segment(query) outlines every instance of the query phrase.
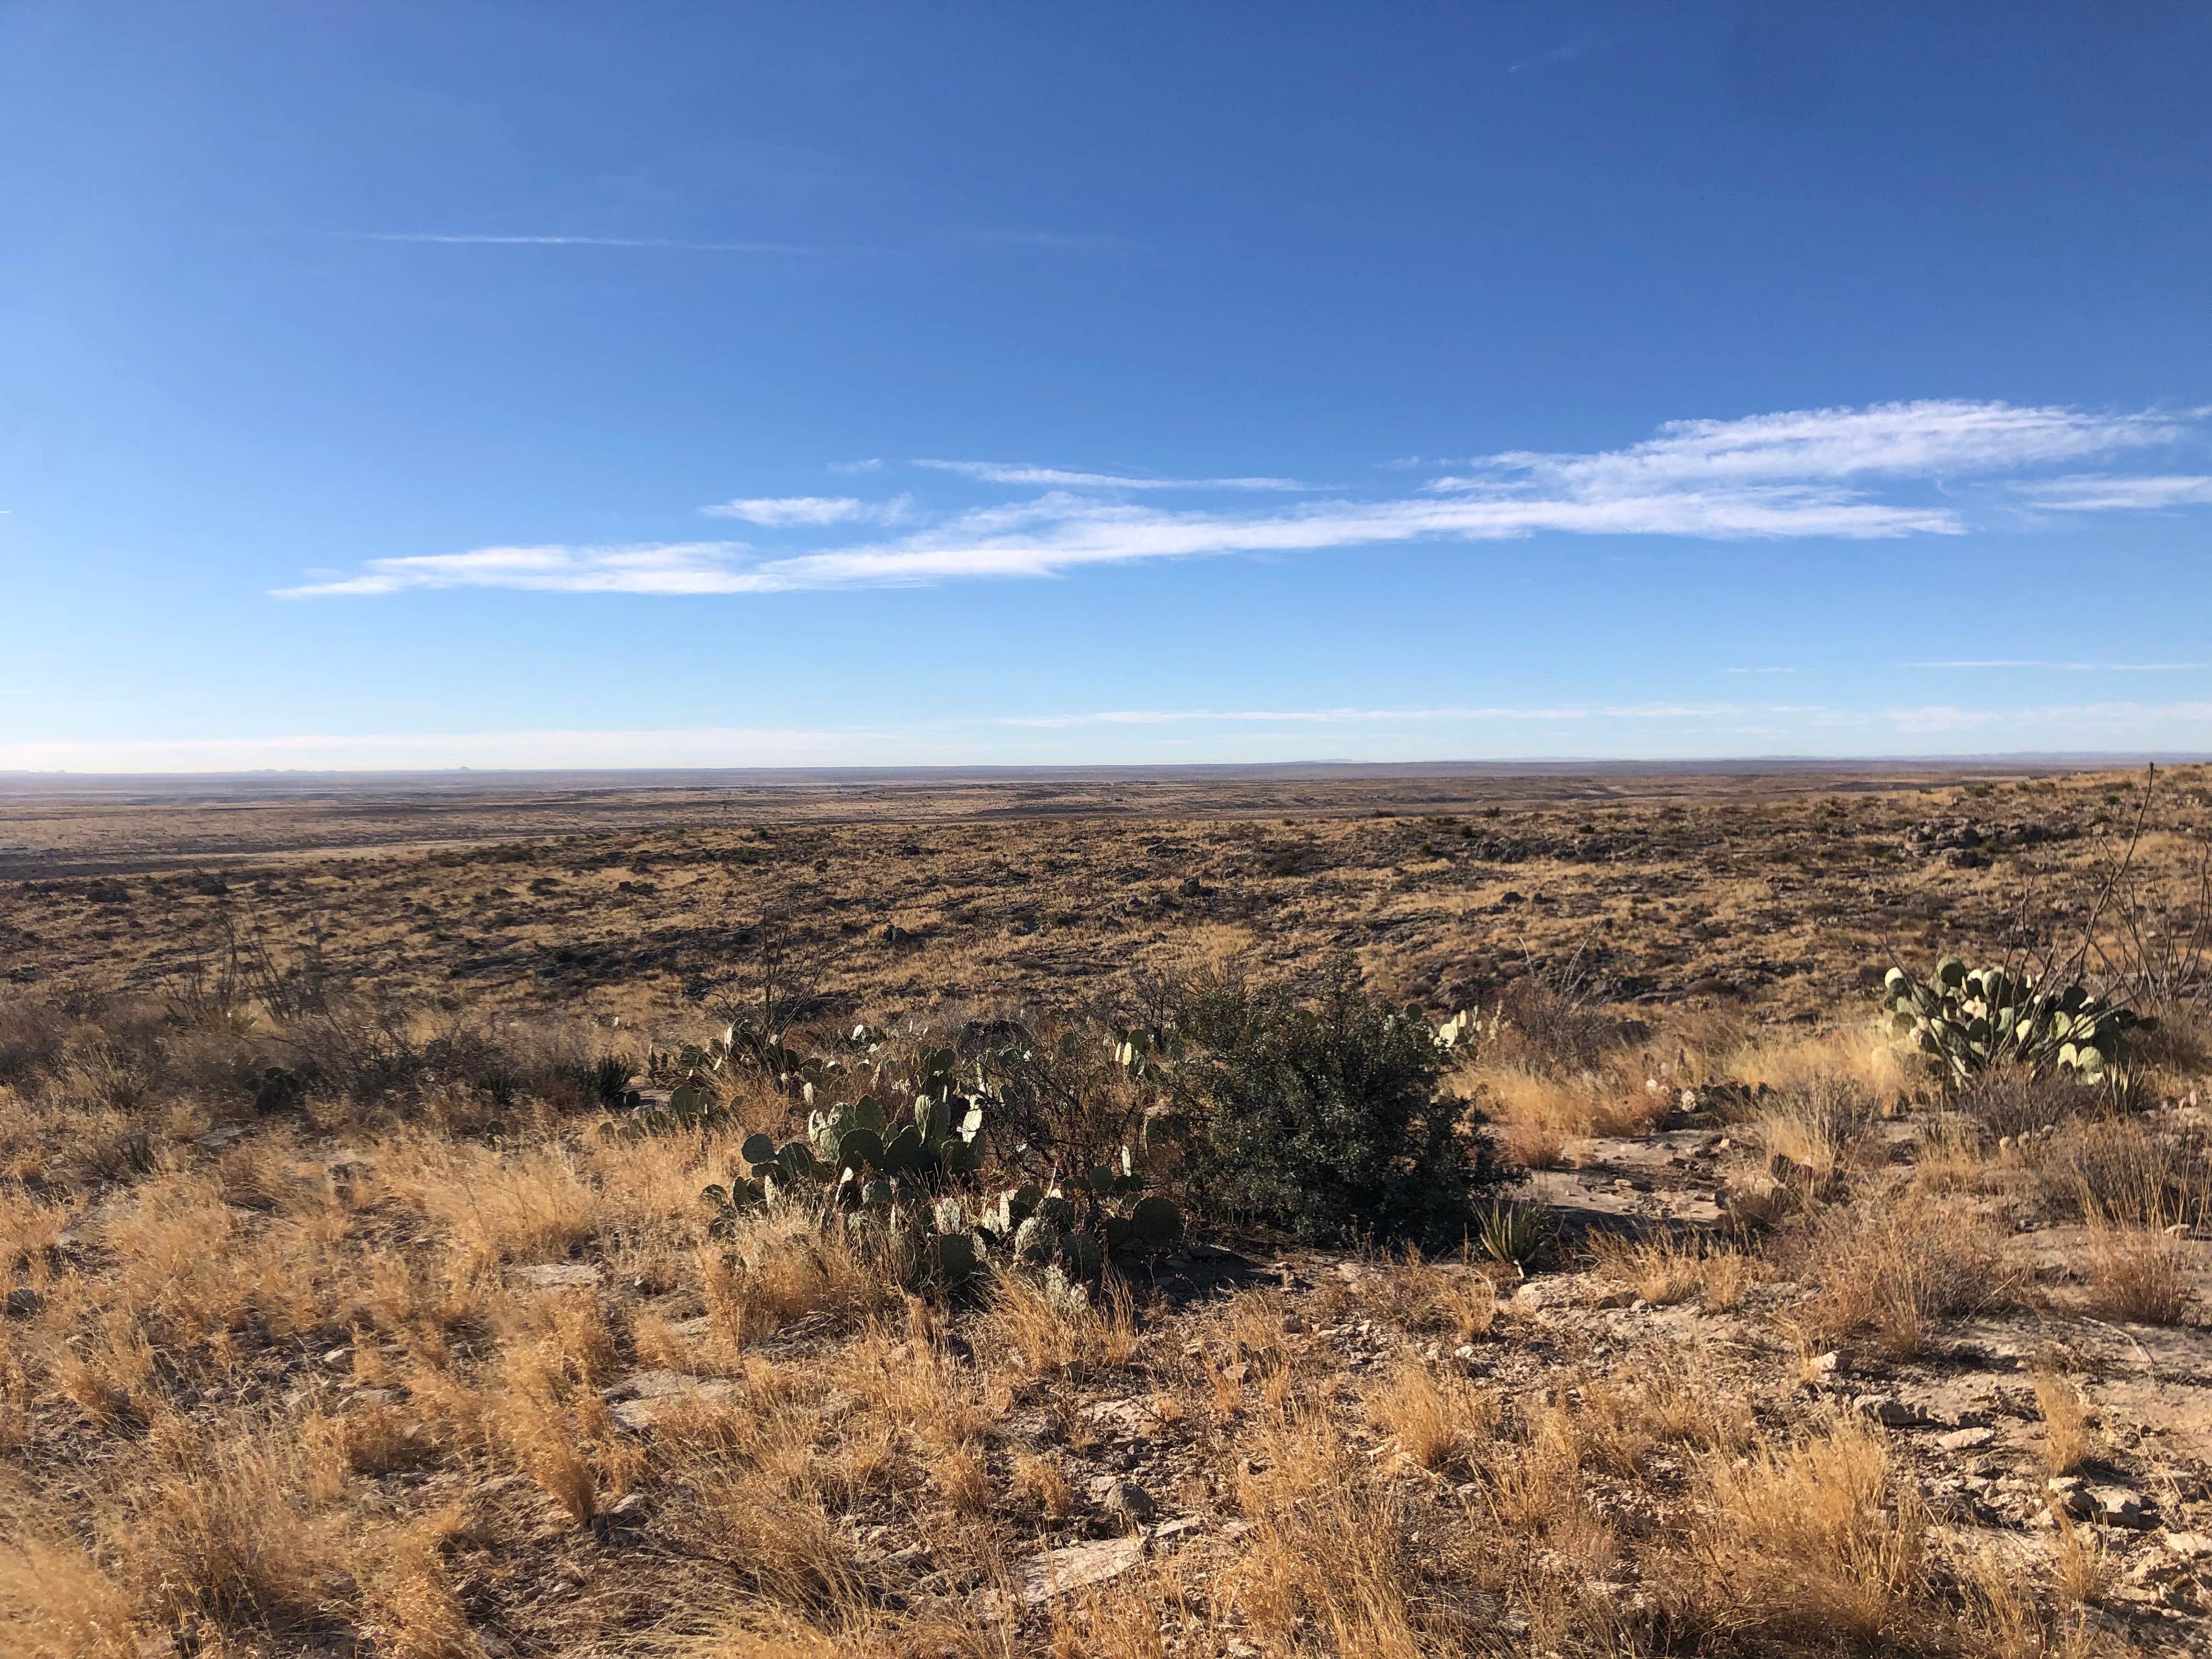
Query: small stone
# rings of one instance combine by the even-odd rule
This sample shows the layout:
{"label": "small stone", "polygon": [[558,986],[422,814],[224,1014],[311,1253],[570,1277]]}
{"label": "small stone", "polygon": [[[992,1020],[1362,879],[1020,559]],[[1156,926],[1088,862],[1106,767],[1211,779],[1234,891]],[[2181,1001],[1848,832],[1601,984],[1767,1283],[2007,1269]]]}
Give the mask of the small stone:
{"label": "small stone", "polygon": [[2212,1557],[2212,1535],[2193,1532],[2174,1532],[2165,1534],[2164,1543],[2169,1550],[2185,1559],[2192,1560]]}
{"label": "small stone", "polygon": [[1901,1427],[1924,1423],[1927,1419],[1924,1413],[1918,1407],[1894,1396],[1869,1395],[1857,1397],[1854,1403],[1858,1411],[1885,1426]]}
{"label": "small stone", "polygon": [[622,1498],[605,1512],[608,1519],[617,1522],[623,1522],[642,1518],[646,1504],[644,1493],[633,1492]]}
{"label": "small stone", "polygon": [[1305,1329],[1305,1322],[1300,1315],[1293,1312],[1285,1314],[1281,1322],[1281,1329],[1285,1334],[1298,1334]]}
{"label": "small stone", "polygon": [[2052,1477],[2045,1483],[2046,1500],[2052,1510],[2078,1519],[2088,1519],[2094,1510],[2095,1505],[2081,1480],[2074,1477]]}
{"label": "small stone", "polygon": [[320,1361],[324,1365],[335,1369],[346,1369],[350,1367],[353,1352],[351,1346],[341,1346],[325,1352],[320,1357]]}
{"label": "small stone", "polygon": [[2154,1524],[2149,1507],[2141,1494],[2126,1488],[2115,1486],[2100,1486],[2089,1488],[2085,1495],[2090,1503],[2092,1516],[2109,1525],[2140,1530]]}
{"label": "small stone", "polygon": [[651,1428],[662,1419],[683,1409],[691,1402],[713,1403],[728,1400],[737,1386],[726,1379],[696,1377],[665,1370],[641,1372],[603,1392],[612,1404],[611,1415],[623,1427],[640,1431]]}
{"label": "small stone", "polygon": [[529,1265],[509,1268],[509,1278],[530,1289],[541,1290],[596,1287],[600,1282],[600,1270],[589,1264],[562,1262]]}
{"label": "small stone", "polygon": [[1995,1431],[1986,1427],[1968,1427],[1945,1433],[1936,1437],[1936,1445],[1947,1451],[1958,1452],[1978,1449],[1992,1444],[1996,1437]]}
{"label": "small stone", "polygon": [[[1040,1607],[1053,1599],[1115,1578],[1133,1569],[1143,1558],[1145,1540],[1134,1536],[1075,1544],[1035,1556],[1018,1564],[1020,1583],[1018,1606]],[[1019,1608],[1006,1607],[1004,1597],[988,1591],[980,1599],[987,1616],[1001,1617]]]}
{"label": "small stone", "polygon": [[42,1304],[42,1299],[35,1290],[27,1286],[11,1288],[6,1294],[4,1305],[6,1316],[11,1317],[28,1317],[38,1313]]}
{"label": "small stone", "polygon": [[1140,1524],[1152,1518],[1157,1512],[1156,1502],[1143,1487],[1132,1481],[1121,1480],[1111,1483],[1105,1494],[1102,1506],[1110,1513],[1117,1514]]}

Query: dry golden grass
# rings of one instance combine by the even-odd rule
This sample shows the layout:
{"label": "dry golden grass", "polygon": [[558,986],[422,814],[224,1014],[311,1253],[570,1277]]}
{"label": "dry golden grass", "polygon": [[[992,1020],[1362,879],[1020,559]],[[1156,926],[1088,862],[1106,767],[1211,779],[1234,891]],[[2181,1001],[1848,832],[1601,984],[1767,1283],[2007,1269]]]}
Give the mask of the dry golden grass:
{"label": "dry golden grass", "polygon": [[139,1652],[138,1601],[85,1548],[50,1521],[14,1515],[0,1538],[0,1630],[7,1650],[31,1659],[136,1659]]}
{"label": "dry golden grass", "polygon": [[1492,1331],[1498,1316],[1497,1284],[1489,1275],[1459,1264],[1449,1264],[1425,1259],[1417,1249],[1407,1249],[1376,1277],[1376,1287],[1364,1292],[1368,1304],[1384,1305],[1392,1316],[1413,1328],[1446,1333],[1457,1343],[1465,1343]]}
{"label": "dry golden grass", "polygon": [[1792,1314],[1804,1340],[1825,1347],[1844,1337],[1870,1329],[1891,1352],[1905,1357],[1920,1352],[1935,1320],[2001,1305],[2018,1292],[2024,1276],[2005,1256],[2003,1232],[1988,1215],[1972,1205],[1911,1192],[1826,1212],[1810,1221],[1798,1246],[1805,1269],[1818,1280],[1819,1291]]}
{"label": "dry golden grass", "polygon": [[1699,1450],[1737,1450],[1751,1443],[1755,1430],[1750,1409],[1741,1399],[1715,1386],[1700,1373],[1705,1368],[1700,1357],[1677,1357],[1662,1353],[1643,1358],[1584,1389],[1582,1431],[1587,1443],[1607,1438],[1614,1449],[1610,1460],[1619,1467],[1634,1468],[1645,1444],[1662,1444]]}
{"label": "dry golden grass", "polygon": [[449,1540],[465,1528],[465,1518],[457,1508],[447,1508],[387,1530],[365,1549],[359,1576],[367,1628],[378,1643],[378,1650],[400,1659],[468,1659],[482,1650],[446,1566],[442,1553]]}
{"label": "dry golden grass", "polygon": [[1035,1504],[1042,1515],[1051,1520],[1064,1519],[1071,1511],[1074,1499],[1069,1485],[1055,1462],[1045,1457],[1025,1452],[1016,1455],[1012,1472],[1012,1490]]}
{"label": "dry golden grass", "polygon": [[1462,1074],[1482,1091],[1482,1101],[1510,1157],[1535,1168],[1554,1163],[1565,1141],[1582,1137],[1642,1133],[1667,1117],[1673,1106],[1672,1096],[1654,1095],[1620,1075],[1586,1071],[1562,1076],[1525,1065],[1474,1066]]}
{"label": "dry golden grass", "polygon": [[283,1620],[312,1617],[328,1598],[333,1580],[347,1565],[336,1517],[318,1515],[312,1494],[313,1474],[303,1450],[290,1436],[266,1429],[210,1442],[185,1421],[164,1415],[147,1432],[143,1464],[100,1523],[106,1547],[129,1564],[141,1593],[171,1617],[191,1613],[224,1620]]}
{"label": "dry golden grass", "polygon": [[1496,1397],[1455,1376],[1407,1355],[1401,1356],[1386,1381],[1367,1391],[1365,1407],[1375,1425],[1394,1438],[1401,1450],[1423,1468],[1438,1472],[1464,1468],[1471,1463],[1500,1422],[1501,1412]]}
{"label": "dry golden grass", "polygon": [[1254,1526],[1224,1575],[1226,1599],[1264,1644],[1284,1652],[1317,1638],[1324,1650],[1349,1659],[1410,1659],[1482,1636],[1486,1622],[1476,1609],[1436,1593],[1431,1573],[1443,1557],[1413,1551],[1407,1543],[1401,1498],[1376,1480],[1327,1420],[1308,1410],[1264,1418],[1254,1443],[1260,1469],[1239,1482],[1239,1504]]}
{"label": "dry golden grass", "polygon": [[2118,1651],[2109,1639],[2089,1627],[2077,1603],[2070,1618],[2039,1603],[2033,1580],[2014,1553],[1984,1545],[1954,1562],[1962,1602],[1962,1650],[1982,1659],[2083,1659]]}
{"label": "dry golden grass", "polygon": [[1104,1314],[1088,1304],[1055,1304],[1039,1285],[1017,1276],[1008,1276],[995,1283],[982,1324],[988,1338],[1021,1370],[1036,1377],[1057,1376],[1115,1361],[1109,1355],[1127,1355],[1134,1346],[1133,1310],[1126,1298],[1109,1298]]}
{"label": "dry golden grass", "polygon": [[866,1247],[840,1231],[817,1229],[801,1212],[771,1209],[748,1215],[732,1240],[696,1251],[695,1264],[716,1329],[733,1349],[810,1315],[832,1315],[860,1323],[903,1304],[895,1272]]}
{"label": "dry golden grass", "polygon": [[1894,1473],[1885,1442],[1875,1430],[1848,1421],[1797,1446],[1759,1450],[1745,1460],[1717,1455],[1707,1467],[1711,1508],[1692,1547],[1711,1576],[1698,1588],[1707,1612],[1723,1630],[1776,1638],[1837,1642],[1854,1651],[1909,1644],[1921,1615],[1928,1579],[1927,1520],[1914,1487]]}
{"label": "dry golden grass", "polygon": [[1877,1160],[1874,1128],[1881,1112],[1875,1096],[1848,1078],[1818,1078],[1776,1094],[1746,1123],[1746,1132],[1772,1159],[1787,1164],[1794,1181],[1814,1197],[1833,1191],[1848,1168]]}
{"label": "dry golden grass", "polygon": [[2056,1565],[2057,1583],[2068,1599],[2078,1605],[2100,1600],[2110,1588],[2116,1575],[2111,1556],[2094,1528],[2079,1524],[2062,1511],[2054,1515],[2057,1531]]}
{"label": "dry golden grass", "polygon": [[1737,1041],[1713,1044],[1713,1070],[1735,1082],[1787,1096],[1802,1097],[1838,1085],[1879,1103],[1926,1087],[1926,1079],[1899,1048],[1865,1020],[1844,1018],[1833,1030],[1808,1034],[1800,1030],[1765,1029],[1749,1036],[1730,1032]]}
{"label": "dry golden grass", "polygon": [[2162,1231],[2147,1228],[2109,1227],[2099,1229],[2092,1243],[2089,1263],[2094,1308],[2103,1318],[2167,1326],[2182,1323],[2193,1297],[2185,1247]]}
{"label": "dry golden grass", "polygon": [[471,1266],[557,1261],[594,1234],[599,1224],[599,1200],[580,1170],[576,1157],[559,1145],[524,1147],[508,1153],[464,1144],[410,1141],[395,1144],[379,1160],[380,1174],[398,1201],[416,1205]]}
{"label": "dry golden grass", "polygon": [[2034,1393],[2044,1425],[2038,1451],[2045,1472],[2053,1476],[2072,1474],[2094,1456],[2097,1446],[2087,1407],[2076,1387],[2062,1372],[2045,1367],[2034,1373]]}

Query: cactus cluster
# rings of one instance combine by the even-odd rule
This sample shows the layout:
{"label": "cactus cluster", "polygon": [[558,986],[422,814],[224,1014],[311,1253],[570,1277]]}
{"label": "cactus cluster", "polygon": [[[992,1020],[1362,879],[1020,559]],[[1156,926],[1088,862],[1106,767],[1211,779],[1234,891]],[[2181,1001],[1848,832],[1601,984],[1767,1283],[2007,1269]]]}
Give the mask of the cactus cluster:
{"label": "cactus cluster", "polygon": [[1123,1148],[1118,1170],[1104,1166],[1043,1186],[1030,1183],[1001,1191],[975,1210],[945,1189],[979,1170],[984,1101],[951,1089],[949,1063],[922,1073],[939,1088],[915,1094],[912,1121],[890,1134],[883,1109],[872,1097],[811,1115],[808,1138],[778,1146],[765,1133],[749,1136],[739,1151],[744,1169],[702,1191],[701,1200],[714,1213],[709,1237],[729,1237],[745,1212],[775,1202],[811,1201],[890,1251],[919,1278],[957,1285],[999,1264],[1039,1275],[1055,1301],[1081,1301],[1112,1255],[1172,1249],[1183,1238],[1183,1216],[1168,1198],[1145,1193],[1131,1153]]}
{"label": "cactus cluster", "polygon": [[[1045,1189],[1031,1183],[1000,1194],[978,1224],[978,1232],[1009,1254],[1018,1266],[1049,1275],[1056,1271],[1069,1284],[1096,1278],[1109,1257],[1120,1253],[1170,1249],[1182,1241],[1184,1220],[1173,1202],[1158,1194],[1141,1195],[1141,1185],[1129,1171],[1126,1164],[1121,1175],[1103,1168]],[[1099,1201],[1109,1194],[1126,1199],[1118,1210]]]}
{"label": "cactus cluster", "polygon": [[634,1144],[650,1138],[722,1128],[729,1122],[728,1107],[698,1084],[684,1084],[671,1091],[666,1106],[638,1104],[641,1097],[630,1091],[631,1109],[626,1116],[600,1124],[600,1134],[605,1138]]}
{"label": "cactus cluster", "polygon": [[953,1177],[972,1174],[980,1167],[980,1150],[975,1143],[984,1121],[981,1102],[943,1088],[936,1093],[917,1092],[914,1100],[910,1121],[892,1131],[882,1107],[869,1095],[850,1106],[840,1105],[809,1115],[809,1139],[816,1154],[835,1170],[850,1170],[864,1180],[871,1176],[939,1190]]}
{"label": "cactus cluster", "polygon": [[1448,1050],[1473,1046],[1480,1030],[1480,1018],[1478,1012],[1462,1009],[1434,1030],[1437,1047]]}
{"label": "cactus cluster", "polygon": [[2067,1073],[2083,1083],[2095,1083],[2121,1058],[2131,1033],[2155,1029],[2155,1023],[2094,994],[2078,982],[2058,987],[2040,984],[2029,974],[1997,968],[1969,969],[1958,957],[1946,956],[1926,981],[1893,966],[1885,977],[1881,999],[1893,1035],[1911,1040],[1937,1069],[1956,1080],[2000,1066]]}

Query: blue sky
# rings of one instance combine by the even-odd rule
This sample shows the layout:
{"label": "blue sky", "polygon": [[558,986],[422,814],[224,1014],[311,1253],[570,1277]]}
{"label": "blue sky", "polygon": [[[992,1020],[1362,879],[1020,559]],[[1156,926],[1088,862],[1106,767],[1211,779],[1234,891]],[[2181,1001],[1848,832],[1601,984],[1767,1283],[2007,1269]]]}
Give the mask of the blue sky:
{"label": "blue sky", "polygon": [[0,30],[0,769],[1023,763],[2212,750],[2212,14],[2197,6],[1762,6],[1115,7],[65,4],[9,0]]}

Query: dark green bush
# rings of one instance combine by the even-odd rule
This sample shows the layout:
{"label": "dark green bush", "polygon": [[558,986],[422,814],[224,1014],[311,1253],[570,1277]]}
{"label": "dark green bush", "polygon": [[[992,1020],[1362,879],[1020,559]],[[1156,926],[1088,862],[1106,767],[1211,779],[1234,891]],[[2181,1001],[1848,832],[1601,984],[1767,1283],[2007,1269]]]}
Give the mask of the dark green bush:
{"label": "dark green bush", "polygon": [[1353,960],[1339,957],[1303,983],[1255,985],[1231,974],[1187,982],[1173,1000],[1174,1055],[1167,1077],[1188,1119],[1184,1176],[1202,1208],[1243,1221],[1280,1226],[1309,1243],[1365,1238],[1450,1249],[1462,1243],[1473,1218],[1474,1195],[1515,1181],[1470,1108],[1441,1090],[1442,1052],[1425,1017],[1369,994]]}

